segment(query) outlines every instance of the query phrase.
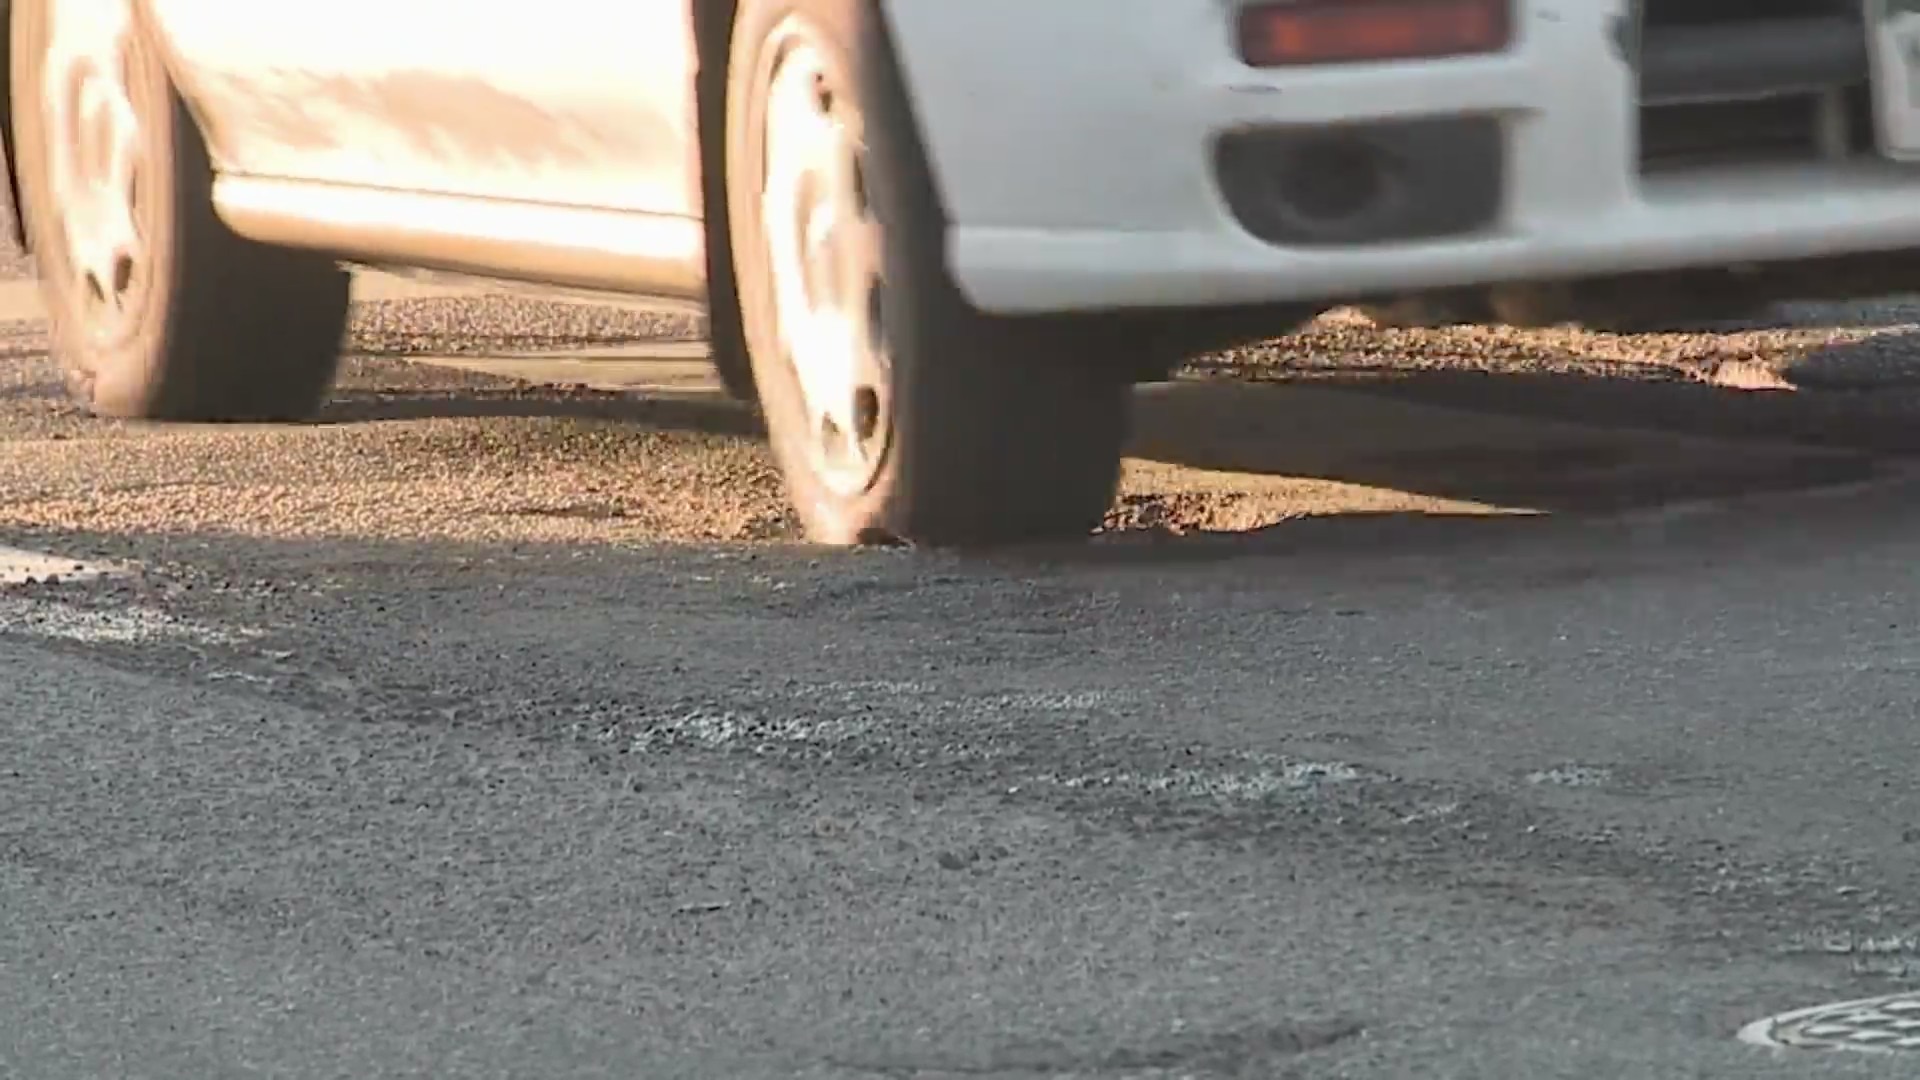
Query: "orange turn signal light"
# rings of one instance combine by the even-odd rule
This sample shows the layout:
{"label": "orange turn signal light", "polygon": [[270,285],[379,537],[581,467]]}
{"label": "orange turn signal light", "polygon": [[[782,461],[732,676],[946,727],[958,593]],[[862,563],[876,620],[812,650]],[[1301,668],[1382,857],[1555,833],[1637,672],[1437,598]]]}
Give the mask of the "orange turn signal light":
{"label": "orange turn signal light", "polygon": [[1508,47],[1511,31],[1510,0],[1304,0],[1284,3],[1261,3],[1242,9],[1239,21],[1240,56],[1251,66],[1270,67],[1449,57],[1496,52]]}

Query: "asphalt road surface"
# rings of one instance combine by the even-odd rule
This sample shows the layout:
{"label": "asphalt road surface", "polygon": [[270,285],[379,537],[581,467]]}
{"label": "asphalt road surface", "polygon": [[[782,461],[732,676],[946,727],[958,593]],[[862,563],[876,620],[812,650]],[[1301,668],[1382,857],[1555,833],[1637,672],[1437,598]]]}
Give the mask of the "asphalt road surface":
{"label": "asphalt road surface", "polygon": [[695,319],[512,298],[367,292],[348,376],[323,423],[290,427],[160,428],[87,421],[65,405],[31,318],[0,326],[0,545],[0,788],[0,1075],[11,1077],[796,1077],[1799,1078],[1912,1075],[1920,1055],[1769,1049],[1735,1039],[1744,1024],[1796,1007],[1893,993],[1920,983],[1920,599],[1912,308],[1795,312],[1801,328],[1639,338],[1473,331],[1384,334],[1334,318],[1293,344],[1218,358],[1142,395],[1137,449],[1108,531],[1088,547],[968,559],[904,551],[824,552],[798,544],[751,417],[715,399],[690,356]]}

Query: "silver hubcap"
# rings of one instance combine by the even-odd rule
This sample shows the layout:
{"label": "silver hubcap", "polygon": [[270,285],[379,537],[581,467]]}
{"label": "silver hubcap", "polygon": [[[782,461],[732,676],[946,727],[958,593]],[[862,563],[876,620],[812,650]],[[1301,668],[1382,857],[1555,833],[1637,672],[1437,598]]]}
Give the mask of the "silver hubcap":
{"label": "silver hubcap", "polygon": [[116,338],[129,330],[131,309],[144,283],[146,243],[137,219],[141,132],[130,83],[135,35],[131,0],[60,0],[46,8],[52,23],[44,73],[49,172],[52,198],[65,242],[65,267],[74,293],[85,307],[85,323],[96,338]]}
{"label": "silver hubcap", "polygon": [[870,487],[882,463],[891,427],[888,369],[880,339],[878,231],[866,202],[859,137],[846,122],[847,101],[839,97],[822,53],[791,26],[771,79],[765,114],[765,169],[762,210],[780,341],[795,373],[805,408],[815,473],[830,489],[846,496]]}

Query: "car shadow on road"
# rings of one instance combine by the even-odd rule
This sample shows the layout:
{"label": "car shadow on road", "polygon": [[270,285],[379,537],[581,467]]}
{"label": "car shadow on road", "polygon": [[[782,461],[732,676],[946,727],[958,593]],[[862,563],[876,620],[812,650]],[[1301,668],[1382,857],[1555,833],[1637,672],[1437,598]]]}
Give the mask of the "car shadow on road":
{"label": "car shadow on road", "polygon": [[1783,365],[1780,373],[1787,381],[1803,389],[1898,394],[1902,392],[1920,396],[1920,329],[1909,325],[1874,327],[1879,331],[1865,338],[1844,340],[1804,352]]}
{"label": "car shadow on road", "polygon": [[517,418],[589,419],[630,422],[660,429],[757,438],[765,432],[754,411],[715,395],[659,397],[592,390],[514,387],[509,389],[473,389],[456,391],[346,390],[336,392],[318,419],[319,424],[349,424],[399,420]]}
{"label": "car shadow on road", "polygon": [[439,419],[573,419],[629,422],[651,428],[750,438],[764,436],[757,413],[717,393],[700,391],[653,393],[602,389],[563,380],[593,366],[576,358],[555,369],[557,380],[540,382],[402,357],[356,355],[347,360],[329,401],[318,420],[322,425]]}
{"label": "car shadow on road", "polygon": [[[1126,483],[1101,541],[1074,558],[1212,559],[1320,548],[1363,549],[1375,543],[1425,545],[1538,527],[1543,518],[1578,518],[1678,503],[1829,486],[1872,477],[1887,457],[1920,449],[1920,433],[1878,395],[1826,390],[1743,392],[1675,376],[1664,381],[1587,374],[1329,367],[1322,362],[1309,373],[1264,367],[1212,370],[1139,389]],[[371,360],[349,370],[322,424],[433,419],[566,418],[614,421],[660,431],[764,442],[756,413],[715,393],[656,394],[534,384],[473,372]]]}
{"label": "car shadow on road", "polygon": [[1820,391],[1750,392],[1685,381],[1651,381],[1568,374],[1445,371],[1383,374],[1322,370],[1310,379],[1187,378],[1141,389],[1131,454],[1141,462],[1123,493],[1110,540],[1087,551],[1089,558],[1202,559],[1280,553],[1305,547],[1350,549],[1479,541],[1494,532],[1536,531],[1549,519],[1581,519],[1686,504],[1834,487],[1880,476],[1920,448],[1911,412],[1874,395]]}
{"label": "car shadow on road", "polygon": [[1236,382],[1202,378],[1143,389],[1133,452],[1151,460],[1213,470],[1313,477],[1481,503],[1520,505],[1558,514],[1599,511],[1730,491],[1798,487],[1861,474],[1877,455],[1920,451],[1920,431],[1898,415],[1877,413],[1864,395],[1805,392],[1745,392],[1682,382],[1654,383],[1586,376],[1432,372],[1390,377],[1320,377],[1304,382]]}

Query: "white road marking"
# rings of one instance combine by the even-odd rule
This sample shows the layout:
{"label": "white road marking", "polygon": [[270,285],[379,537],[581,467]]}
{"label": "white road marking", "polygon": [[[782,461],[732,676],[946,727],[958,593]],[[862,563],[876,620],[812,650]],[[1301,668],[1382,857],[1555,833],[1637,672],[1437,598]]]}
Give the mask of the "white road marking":
{"label": "white road marking", "polygon": [[[644,752],[683,748],[779,755],[804,747],[832,752],[839,746],[909,744],[939,731],[964,733],[967,738],[942,740],[937,753],[943,760],[991,760],[1019,751],[1022,720],[1039,713],[1092,715],[1134,703],[1132,694],[1104,689],[1035,690],[948,695],[931,683],[901,680],[811,682],[786,688],[762,701],[735,706],[699,706],[664,713],[639,710],[629,713],[583,705],[571,727],[573,737]],[[1118,790],[1171,798],[1253,803],[1282,798],[1310,798],[1329,787],[1377,781],[1384,778],[1347,762],[1301,761],[1263,754],[1246,756],[1226,767],[1175,767],[1152,773],[1127,770],[1036,776],[1022,783],[1083,791]],[[1450,806],[1434,809],[1429,816],[1445,817],[1457,808]],[[798,716],[786,711],[799,705]]]}
{"label": "white road marking", "polygon": [[[85,644],[135,644],[167,642],[201,646],[231,646],[263,636],[263,632],[249,628],[213,626],[187,620],[157,608],[135,604],[91,608],[43,597],[0,594],[0,635],[14,635]],[[83,559],[47,552],[0,546],[0,587],[11,585],[91,582],[134,574],[136,568],[128,563]]]}
{"label": "white road marking", "polygon": [[1612,770],[1602,767],[1568,765],[1530,773],[1526,778],[1529,784],[1574,787],[1600,787],[1611,783],[1614,778]]}
{"label": "white road marking", "polygon": [[1920,1051],[1920,994],[1910,992],[1832,1003],[1783,1013],[1747,1024],[1738,1031],[1738,1040],[1753,1045],[1778,1049],[1865,1051],[1869,1052]]}
{"label": "white road marking", "polygon": [[943,756],[979,760],[1004,752],[1010,744],[1005,730],[1025,715],[1035,713],[1071,714],[1102,711],[1131,700],[1128,695],[1104,690],[1026,691],[945,696],[934,684],[901,680],[810,682],[784,688],[763,698],[734,705],[698,706],[667,712],[579,706],[569,727],[575,737],[598,742],[619,742],[638,752],[683,747],[717,751],[744,750],[755,753],[780,753],[794,747],[830,748],[863,741],[885,742],[934,729],[964,729],[977,736],[977,742],[942,747]]}
{"label": "white road marking", "polygon": [[1067,777],[1051,776],[1040,778],[1042,782],[1076,790],[1127,789],[1151,793],[1234,801],[1261,801],[1281,795],[1296,795],[1328,785],[1361,782],[1368,777],[1352,764],[1340,762],[1296,762],[1254,767],[1245,771],[1175,768],[1153,776],[1127,771]]}
{"label": "white road marking", "polygon": [[0,635],[17,635],[85,644],[137,644],[168,642],[206,646],[229,646],[259,637],[263,632],[243,627],[217,627],[186,620],[154,608],[134,605],[98,610],[83,608],[63,602],[0,596]]}
{"label": "white road marking", "polygon": [[0,585],[13,585],[45,582],[54,579],[61,581],[87,581],[124,575],[130,571],[127,567],[107,562],[81,559],[50,553],[0,546]]}

